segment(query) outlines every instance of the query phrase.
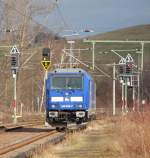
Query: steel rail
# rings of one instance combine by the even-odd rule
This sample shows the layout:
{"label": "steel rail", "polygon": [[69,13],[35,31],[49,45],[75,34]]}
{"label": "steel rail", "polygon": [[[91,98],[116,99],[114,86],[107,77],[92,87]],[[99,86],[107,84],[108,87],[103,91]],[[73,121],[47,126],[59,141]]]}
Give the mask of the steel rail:
{"label": "steel rail", "polygon": [[0,126],[0,133],[9,132],[10,131],[14,131],[18,129],[29,127],[35,126],[39,125],[44,124],[44,121],[36,121],[34,122],[26,122],[20,123],[16,125],[10,124],[6,124],[5,126],[5,124]]}
{"label": "steel rail", "polygon": [[12,144],[13,145],[9,145],[3,148],[0,148],[0,155],[3,155],[15,150],[16,150],[31,144],[39,140],[52,135],[58,133],[58,132],[54,130],[55,131],[53,131],[46,133],[35,136],[31,138],[29,138],[18,143]]}

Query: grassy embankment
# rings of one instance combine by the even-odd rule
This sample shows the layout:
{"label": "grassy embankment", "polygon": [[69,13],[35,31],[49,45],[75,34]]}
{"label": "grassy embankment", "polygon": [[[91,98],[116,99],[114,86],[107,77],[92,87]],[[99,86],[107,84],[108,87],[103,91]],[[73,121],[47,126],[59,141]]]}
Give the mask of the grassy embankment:
{"label": "grassy embankment", "polygon": [[90,157],[98,158],[102,158],[100,157],[107,158],[150,158],[150,129],[149,124],[150,118],[149,109],[148,112],[142,113],[132,113],[119,117],[94,122],[84,131],[79,132],[71,134],[67,136],[66,140],[59,144],[53,146],[49,146],[42,148],[38,152],[33,154],[32,158],[85,158],[83,157],[92,158]]}
{"label": "grassy embankment", "polygon": [[45,147],[36,153],[34,154],[33,158],[86,158],[92,158],[90,157],[99,158],[101,157],[106,158],[119,158],[119,156],[121,156],[122,149],[120,147],[118,143],[116,131],[114,124],[109,120],[98,121],[94,122],[84,131],[79,132],[67,135],[66,140],[60,144],[53,146],[49,146]]}

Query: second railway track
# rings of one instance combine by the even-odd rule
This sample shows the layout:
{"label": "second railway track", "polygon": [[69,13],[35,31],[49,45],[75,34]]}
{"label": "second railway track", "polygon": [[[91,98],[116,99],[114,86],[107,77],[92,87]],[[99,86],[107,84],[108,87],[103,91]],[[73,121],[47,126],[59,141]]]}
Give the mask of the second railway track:
{"label": "second railway track", "polygon": [[[3,144],[0,145],[0,158],[14,158],[18,156],[23,157],[22,155],[26,153],[28,153],[30,156],[29,152],[32,152],[32,150],[35,150],[42,145],[49,143],[57,143],[61,141],[65,138],[65,133],[60,133],[53,129],[44,129],[37,128],[33,129],[35,128],[29,130],[30,131],[29,134],[24,134],[24,132],[27,132],[28,130],[29,129],[24,129],[25,131],[23,132],[23,129],[19,129],[21,131],[15,132],[11,132],[5,133],[6,135],[3,136],[8,136],[8,135],[9,133],[11,135],[11,133],[15,135],[13,136],[16,136],[15,140],[14,138],[13,140],[11,136],[10,138],[10,142],[9,140],[9,137],[5,140],[2,141],[0,140]],[[21,137],[19,136],[18,132],[23,133],[22,135]],[[8,143],[3,143],[6,141]],[[2,135],[0,138],[1,139],[2,139]],[[18,139],[17,137],[18,136]]]}
{"label": "second railway track", "polygon": [[38,125],[42,125],[43,124],[44,126],[44,121],[38,121],[34,120],[36,121],[24,122],[20,122],[17,124],[16,125],[12,124],[4,124],[0,126],[0,133],[11,131],[18,130],[16,129],[27,127],[33,127]]}
{"label": "second railway track", "polygon": [[36,142],[36,141],[49,136],[55,134],[59,132],[53,131],[50,132],[46,133],[43,134],[43,133],[36,136],[34,136],[31,138],[21,141],[17,143],[12,144],[2,148],[0,148],[0,155],[3,155],[10,152],[25,146],[30,144],[34,142]]}
{"label": "second railway track", "polygon": [[[63,131],[59,132],[50,127],[44,127],[44,121],[36,121],[32,122],[28,122],[21,124],[20,122],[21,128],[19,128],[19,126],[14,127],[8,126],[6,127],[4,132],[1,132],[0,137],[0,143],[1,141],[0,148],[0,158],[14,158],[18,156],[22,157],[22,154],[31,152],[35,150],[42,145],[44,145],[48,143],[58,143],[64,139],[66,134]],[[72,128],[71,129],[70,131],[72,131],[72,129],[76,130],[80,129],[84,129],[86,126],[84,123],[83,127],[78,126],[76,127],[79,127],[74,129],[72,125],[68,127]],[[14,154],[15,152],[15,156],[11,156]],[[41,124],[43,125],[38,125]]]}

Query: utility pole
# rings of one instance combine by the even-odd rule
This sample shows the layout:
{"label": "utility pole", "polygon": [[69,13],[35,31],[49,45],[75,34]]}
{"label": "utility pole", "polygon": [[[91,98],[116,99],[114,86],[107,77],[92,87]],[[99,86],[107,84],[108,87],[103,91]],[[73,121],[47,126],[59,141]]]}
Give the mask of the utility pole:
{"label": "utility pole", "polygon": [[127,78],[125,78],[125,113],[129,112],[128,111],[128,91]]}
{"label": "utility pole", "polygon": [[45,71],[44,76],[44,80],[43,78],[44,81],[42,90],[42,94],[40,108],[40,113],[42,111],[42,107],[44,102],[45,86],[48,74],[48,69],[50,68],[51,64],[51,52],[50,48],[43,48],[42,55],[42,59],[41,63]]}
{"label": "utility pole", "polygon": [[143,74],[144,60],[144,42],[141,42],[141,47],[142,45],[141,52],[141,68],[140,77],[139,81],[140,79],[139,83],[140,81],[139,85],[141,88],[140,87],[141,95],[140,102],[141,108],[138,110],[142,110],[143,112],[144,108],[142,102],[144,98],[142,97],[144,97],[143,94],[143,87],[144,89],[143,85],[144,87],[143,80]]}
{"label": "utility pole", "polygon": [[10,52],[11,58],[11,70],[13,75],[14,83],[14,90],[13,105],[14,109],[13,122],[15,125],[17,122],[17,118],[22,116],[17,116],[17,75],[19,67],[19,57],[20,53],[16,45],[14,45],[11,50]]}
{"label": "utility pole", "polygon": [[48,72],[47,69],[44,73],[44,79],[43,80],[44,84],[43,82],[42,94],[40,107],[39,112],[42,112],[42,107],[44,102],[45,88],[47,77]]}
{"label": "utility pole", "polygon": [[137,82],[138,80],[138,90],[137,103],[137,110],[139,113],[140,109],[140,99],[141,101],[140,96],[140,73],[138,71],[138,75],[137,78],[138,76]]}
{"label": "utility pole", "polygon": [[133,105],[133,110],[135,113],[135,105],[136,107],[135,98],[135,85],[133,83],[133,91],[132,95]]}
{"label": "utility pole", "polygon": [[74,55],[73,50],[73,44],[76,42],[74,41],[68,41],[68,42],[70,45],[70,57],[69,58],[70,68],[74,67],[73,66],[74,59],[73,58]]}
{"label": "utility pole", "polygon": [[142,46],[141,51],[141,73],[143,71],[144,61],[144,42],[141,42],[141,48]]}
{"label": "utility pole", "polygon": [[115,74],[116,70],[115,63],[113,65],[113,115],[116,115],[116,89],[115,91],[116,85],[116,78]]}
{"label": "utility pole", "polygon": [[124,95],[125,97],[124,92],[125,92],[124,89],[124,79],[121,85],[122,85],[122,114],[124,112],[125,106],[125,98]]}
{"label": "utility pole", "polygon": [[17,74],[13,74],[14,82],[14,121],[13,121],[15,125],[17,122]]}
{"label": "utility pole", "polygon": [[95,65],[95,42],[93,42],[92,45],[92,68],[94,71]]}

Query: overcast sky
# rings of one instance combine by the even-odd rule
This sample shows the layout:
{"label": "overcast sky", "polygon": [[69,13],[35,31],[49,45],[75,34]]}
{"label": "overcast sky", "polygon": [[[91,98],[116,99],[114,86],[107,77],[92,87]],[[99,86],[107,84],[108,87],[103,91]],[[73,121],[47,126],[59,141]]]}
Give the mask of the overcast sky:
{"label": "overcast sky", "polygon": [[59,6],[64,18],[64,19],[69,26],[73,28],[78,30],[83,29],[90,28],[96,31],[96,33],[100,33],[109,31],[130,26],[142,24],[146,24],[150,23],[150,0],[60,0],[60,2]]}

